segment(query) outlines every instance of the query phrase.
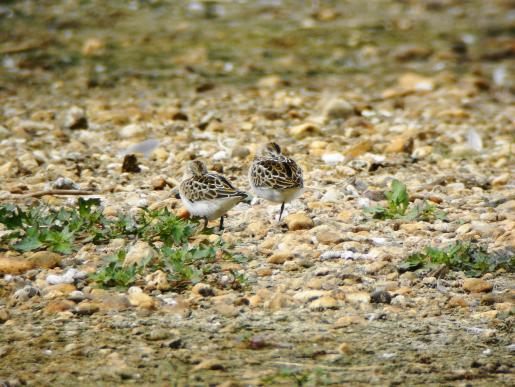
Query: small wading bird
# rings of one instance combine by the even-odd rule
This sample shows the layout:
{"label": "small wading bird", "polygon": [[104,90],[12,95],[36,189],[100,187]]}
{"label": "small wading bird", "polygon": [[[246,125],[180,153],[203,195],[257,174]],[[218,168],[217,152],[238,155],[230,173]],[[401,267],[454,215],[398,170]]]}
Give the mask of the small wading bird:
{"label": "small wading bird", "polygon": [[208,220],[212,220],[220,218],[220,223],[219,230],[223,231],[223,222],[225,214],[232,208],[247,197],[246,193],[238,190],[223,176],[213,173],[209,173],[204,163],[199,160],[194,160],[188,164],[184,178],[179,187],[179,194],[182,201],[189,213],[194,216],[202,217],[204,220],[204,228],[207,227]]}
{"label": "small wading bird", "polygon": [[254,159],[249,170],[249,179],[252,189],[257,196],[276,203],[281,203],[281,207],[279,217],[280,222],[283,212],[285,203],[290,202],[302,194],[304,188],[302,171],[295,161],[283,155],[278,144],[272,142],[265,145]]}

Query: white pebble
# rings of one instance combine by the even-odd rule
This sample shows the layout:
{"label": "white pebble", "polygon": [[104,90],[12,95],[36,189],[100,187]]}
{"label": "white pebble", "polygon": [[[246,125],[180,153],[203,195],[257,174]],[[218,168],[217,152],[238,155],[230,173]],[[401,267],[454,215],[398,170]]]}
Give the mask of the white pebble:
{"label": "white pebble", "polygon": [[345,157],[340,153],[336,152],[332,153],[329,153],[322,155],[322,159],[326,164],[330,165],[334,165],[344,161]]}

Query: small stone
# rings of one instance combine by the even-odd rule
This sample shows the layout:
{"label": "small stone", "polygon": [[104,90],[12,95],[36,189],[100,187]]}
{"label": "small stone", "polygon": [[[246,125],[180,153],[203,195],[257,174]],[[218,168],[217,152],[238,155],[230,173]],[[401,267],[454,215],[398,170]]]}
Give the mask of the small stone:
{"label": "small stone", "polygon": [[453,296],[455,297],[451,297],[447,302],[447,306],[450,308],[461,307],[463,308],[468,306],[467,302],[461,297]]}
{"label": "small stone", "polygon": [[9,256],[0,254],[0,274],[8,274],[17,275],[26,272],[34,267],[32,263],[20,255],[21,256]]}
{"label": "small stone", "polygon": [[80,186],[70,179],[65,177],[60,177],[51,183],[51,188],[54,189],[72,190],[76,190],[80,189]]}
{"label": "small stone", "polygon": [[384,151],[386,153],[405,153],[410,154],[413,152],[414,140],[411,135],[401,135],[401,136],[394,138],[386,147]]}
{"label": "small stone", "polygon": [[151,331],[149,335],[147,336],[148,340],[153,341],[157,341],[164,340],[168,339],[171,335],[169,330],[160,328]]}
{"label": "small stone", "polygon": [[45,306],[44,310],[48,313],[59,313],[71,310],[75,305],[75,303],[71,301],[65,300],[52,300]]}
{"label": "small stone", "polygon": [[226,317],[234,317],[238,315],[239,314],[239,310],[233,305],[224,303],[219,303],[221,304],[216,305],[214,309],[219,314]]}
{"label": "small stone", "polygon": [[357,304],[361,303],[366,304],[370,303],[370,296],[368,293],[364,292],[355,292],[351,293],[346,293],[345,295],[345,299],[347,302]]}
{"label": "small stone", "polygon": [[284,86],[287,82],[277,75],[268,75],[258,80],[257,85],[260,88],[271,89],[275,89]]}
{"label": "small stone", "polygon": [[88,121],[84,109],[73,105],[70,109],[68,109],[64,115],[63,124],[64,128],[73,130],[78,129],[88,129]]}
{"label": "small stone", "polygon": [[150,274],[145,277],[145,280],[147,283],[145,287],[146,289],[151,290],[158,289],[156,290],[165,291],[170,288],[170,284],[168,281],[167,275],[162,270],[158,270]]}
{"label": "small stone", "polygon": [[288,260],[292,260],[294,258],[292,253],[289,251],[279,251],[277,252],[276,252],[267,259],[268,264],[269,263],[276,264],[282,264],[286,261]]}
{"label": "small stone", "polygon": [[359,324],[365,321],[364,320],[361,316],[353,315],[355,316],[345,316],[341,317],[336,321],[335,326],[337,328],[345,327],[354,324]]}
{"label": "small stone", "polygon": [[318,226],[316,229],[315,233],[316,239],[317,237],[318,242],[327,245],[333,245],[339,243],[343,241],[343,237],[337,232],[333,230],[326,226]]}
{"label": "small stone", "polygon": [[276,311],[286,307],[290,304],[290,298],[280,293],[276,293],[270,300],[267,305],[270,310]]}
{"label": "small stone", "polygon": [[128,299],[131,305],[144,309],[148,310],[152,310],[156,308],[156,301],[150,296],[142,292],[132,292],[134,293],[129,293]]}
{"label": "small stone", "polygon": [[288,230],[293,231],[306,229],[310,229],[314,226],[314,222],[310,217],[303,213],[294,213],[296,214],[291,214],[287,216],[284,220],[288,228]]}
{"label": "small stone", "polygon": [[82,47],[82,53],[86,56],[95,56],[103,54],[105,49],[105,45],[104,41],[98,38],[88,38],[84,43]]}
{"label": "small stone", "polygon": [[138,241],[130,247],[126,255],[123,263],[123,267],[125,268],[133,266],[141,266],[146,263],[147,263],[152,259],[154,255],[154,251],[150,245],[146,242],[142,241]]}
{"label": "small stone", "polygon": [[11,317],[9,311],[5,309],[0,309],[0,324],[2,324],[9,320]]}
{"label": "small stone", "polygon": [[129,124],[121,129],[119,133],[120,137],[128,139],[134,137],[141,136],[147,133],[147,129],[143,126],[138,124]]}
{"label": "small stone", "polygon": [[408,91],[432,91],[435,87],[434,81],[430,78],[422,76],[417,74],[411,73],[407,73],[400,77],[398,82],[400,87]]}
{"label": "small stone", "polygon": [[151,185],[152,183],[152,188],[155,190],[163,190],[167,185],[167,183],[165,179],[160,177],[153,179]]}
{"label": "small stone", "polygon": [[302,139],[306,137],[308,137],[319,134],[320,130],[318,126],[312,123],[304,123],[299,125],[291,127],[289,130],[290,135],[296,139]]}
{"label": "small stone", "polygon": [[484,293],[492,291],[493,287],[493,285],[486,281],[481,279],[475,278],[468,278],[463,281],[463,289],[470,293]]}
{"label": "small stone", "polygon": [[142,171],[138,163],[137,157],[133,154],[127,154],[129,155],[125,155],[123,160],[122,167],[122,172],[134,173],[138,173]]}
{"label": "small stone", "polygon": [[77,305],[75,309],[75,313],[79,315],[91,315],[99,311],[99,307],[97,303],[94,303],[90,301],[82,301]]}
{"label": "small stone", "polygon": [[73,291],[68,294],[68,295],[67,299],[72,301],[79,302],[80,302],[86,299],[86,296],[82,291],[76,290]]}
{"label": "small stone", "polygon": [[389,292],[382,290],[375,290],[370,296],[370,301],[371,303],[375,303],[390,304],[392,299],[392,297]]}
{"label": "small stone", "polygon": [[332,297],[328,296],[324,296],[312,301],[309,305],[309,309],[314,310],[321,311],[327,309],[336,309],[338,308],[337,301]]}
{"label": "small stone", "polygon": [[351,346],[348,344],[350,343],[343,342],[345,343],[341,343],[338,347],[338,352],[342,354],[348,355],[352,353]]}
{"label": "small stone", "polygon": [[62,259],[61,255],[53,252],[47,251],[41,251],[30,254],[27,259],[31,264],[33,268],[42,268],[51,269],[59,265]]}
{"label": "small stone", "polygon": [[340,98],[336,98],[329,101],[324,108],[323,115],[326,121],[329,121],[335,119],[345,119],[353,115],[354,115],[354,107],[346,100]]}
{"label": "small stone", "polygon": [[211,297],[215,295],[214,289],[209,284],[201,283],[197,283],[192,289],[193,294],[195,294],[204,297]]}
{"label": "small stone", "polygon": [[272,269],[267,267],[263,268],[260,268],[256,269],[256,273],[259,277],[263,277],[272,275]]}
{"label": "small stone", "polygon": [[28,285],[26,285],[26,286],[22,288],[17,290],[11,297],[11,302],[15,303],[24,302],[33,297],[37,295],[40,295],[40,291],[38,288]]}
{"label": "small stone", "polygon": [[224,366],[223,365],[220,361],[213,359],[207,359],[196,365],[193,369],[193,371],[208,370],[224,370]]}

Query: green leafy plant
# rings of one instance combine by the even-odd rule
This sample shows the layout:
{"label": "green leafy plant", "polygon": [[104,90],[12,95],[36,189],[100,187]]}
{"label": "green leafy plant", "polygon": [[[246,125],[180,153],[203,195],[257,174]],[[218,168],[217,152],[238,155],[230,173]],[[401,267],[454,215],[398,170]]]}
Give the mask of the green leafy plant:
{"label": "green leafy plant", "polygon": [[399,266],[399,272],[414,271],[418,269],[435,267],[443,264],[455,271],[463,271],[467,276],[474,277],[480,276],[488,272],[492,272],[501,268],[511,272],[515,271],[515,260],[512,254],[488,254],[485,248],[476,244],[458,242],[444,249],[430,247],[426,247],[425,251],[413,254],[406,258]]}
{"label": "green leafy plant", "polygon": [[367,207],[363,210],[367,213],[371,214],[374,219],[391,219],[418,220],[430,221],[437,219],[445,219],[446,215],[444,212],[437,210],[435,206],[430,205],[425,199],[422,204],[417,204],[408,209],[410,200],[407,190],[406,185],[396,179],[393,179],[391,185],[391,189],[385,193],[387,199],[388,207],[378,206]]}
{"label": "green leafy plant", "polygon": [[[135,283],[139,277],[156,270],[161,270],[167,273],[168,279],[174,289],[180,289],[205,279],[207,275],[219,269],[217,262],[221,260],[228,260],[241,263],[247,258],[241,255],[233,255],[221,241],[213,242],[204,241],[191,243],[191,239],[199,233],[198,221],[180,219],[166,208],[155,210],[142,209],[137,215],[123,213],[113,217],[104,216],[98,199],[79,199],[75,207],[57,209],[41,205],[24,208],[9,204],[0,206],[0,222],[9,232],[5,233],[0,240],[0,247],[6,243],[8,248],[20,251],[31,251],[45,249],[68,255],[85,243],[103,244],[114,238],[146,241],[153,249],[155,254],[153,259],[138,266],[123,267],[126,251],[121,249],[116,255],[105,257],[105,263],[90,279],[103,287],[128,287]],[[245,280],[243,275],[233,272],[234,283],[241,287]],[[213,233],[211,229],[199,231],[205,234]]]}
{"label": "green leafy plant", "polygon": [[125,268],[124,269],[123,264],[126,254],[126,250],[120,250],[116,255],[108,256],[105,259],[107,265],[102,268],[96,273],[90,276],[90,279],[98,283],[103,287],[112,287],[125,288],[134,284],[138,273],[142,272],[143,268],[142,266],[133,266]]}

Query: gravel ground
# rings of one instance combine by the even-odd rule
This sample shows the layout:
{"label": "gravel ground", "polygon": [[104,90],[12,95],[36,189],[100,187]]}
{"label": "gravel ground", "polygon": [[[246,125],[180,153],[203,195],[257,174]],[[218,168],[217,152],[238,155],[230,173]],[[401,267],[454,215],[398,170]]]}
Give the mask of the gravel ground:
{"label": "gravel ground", "polygon": [[[105,256],[133,241],[113,240],[107,245],[83,244],[77,252],[64,256],[49,252],[19,253],[0,243],[0,379],[6,385],[173,385],[177,386],[340,385],[514,385],[513,305],[515,294],[513,272],[501,269],[471,280],[461,271],[398,272],[399,262],[427,246],[441,247],[464,240],[484,246],[489,253],[512,256],[515,249],[515,189],[513,145],[515,131],[513,1],[339,1],[303,2],[265,1],[220,3],[206,10],[201,2],[35,2],[8,2],[0,7],[0,103],[0,203],[73,205],[78,195],[33,194],[58,188],[89,191],[102,200],[104,214],[133,213],[142,207],[165,208],[185,215],[175,192],[187,161],[201,156],[211,169],[224,173],[238,188],[249,190],[246,174],[254,153],[265,142],[276,141],[302,166],[307,189],[301,198],[287,205],[284,219],[277,222],[279,206],[256,200],[238,205],[229,214],[222,240],[247,258],[244,262],[223,262],[218,270],[190,289],[163,289],[146,276],[128,290],[101,289],[85,276],[98,270]],[[426,200],[447,215],[443,220],[372,219],[363,208],[385,203],[384,194],[394,177],[406,184],[413,206]],[[123,155],[135,153],[140,172],[122,172]],[[240,287],[229,286],[234,272],[246,277]],[[71,281],[59,280],[68,271]]]}

